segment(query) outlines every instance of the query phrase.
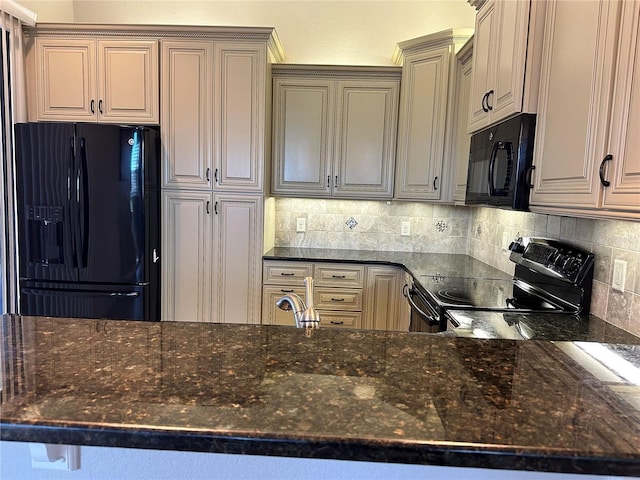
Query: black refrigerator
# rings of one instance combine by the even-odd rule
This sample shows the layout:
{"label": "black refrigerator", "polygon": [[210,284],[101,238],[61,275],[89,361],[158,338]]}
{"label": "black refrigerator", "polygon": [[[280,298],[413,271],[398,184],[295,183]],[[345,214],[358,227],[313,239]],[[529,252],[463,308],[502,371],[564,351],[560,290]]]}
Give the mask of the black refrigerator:
{"label": "black refrigerator", "polygon": [[18,220],[20,314],[25,315],[121,319],[158,321],[160,314],[160,258],[159,134],[156,128],[82,123],[23,123],[15,125],[17,210]]}

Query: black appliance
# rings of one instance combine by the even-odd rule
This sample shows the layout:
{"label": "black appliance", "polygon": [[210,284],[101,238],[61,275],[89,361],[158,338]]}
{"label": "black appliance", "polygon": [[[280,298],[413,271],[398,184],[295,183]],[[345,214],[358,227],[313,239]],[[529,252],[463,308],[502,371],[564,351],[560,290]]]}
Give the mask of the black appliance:
{"label": "black appliance", "polygon": [[521,114],[474,134],[471,138],[465,204],[470,205],[483,205],[523,211],[528,211],[531,179],[536,116],[532,114]]}
{"label": "black appliance", "polygon": [[522,237],[511,244],[510,260],[516,264],[513,278],[509,280],[501,279],[434,275],[421,277],[411,288],[405,285],[405,294],[412,305],[410,331],[447,331],[447,321],[452,321],[455,328],[455,320],[447,317],[447,310],[471,310],[518,312],[568,313],[579,315],[589,314],[594,263],[594,254],[557,240]]}
{"label": "black appliance", "polygon": [[19,260],[20,314],[27,315],[145,320],[159,321],[160,266],[159,169],[159,134],[156,128],[82,123],[22,123],[15,126]]}

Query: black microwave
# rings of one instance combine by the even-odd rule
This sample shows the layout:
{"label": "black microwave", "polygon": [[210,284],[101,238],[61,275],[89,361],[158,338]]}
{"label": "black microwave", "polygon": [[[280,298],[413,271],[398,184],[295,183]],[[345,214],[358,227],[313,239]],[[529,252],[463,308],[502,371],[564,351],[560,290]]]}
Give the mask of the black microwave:
{"label": "black microwave", "polygon": [[528,212],[531,181],[536,114],[520,114],[514,117],[476,133],[471,136],[465,205],[484,205]]}

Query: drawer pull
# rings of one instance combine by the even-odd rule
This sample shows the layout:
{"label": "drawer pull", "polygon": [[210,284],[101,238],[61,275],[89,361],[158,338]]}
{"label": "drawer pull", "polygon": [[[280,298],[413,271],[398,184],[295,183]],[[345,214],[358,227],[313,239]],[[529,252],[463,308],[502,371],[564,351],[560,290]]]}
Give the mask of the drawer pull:
{"label": "drawer pull", "polygon": [[345,298],[331,298],[331,301],[336,302],[341,302],[345,301]]}
{"label": "drawer pull", "polygon": [[281,272],[280,275],[283,276],[294,276],[295,274],[296,273],[285,272]]}
{"label": "drawer pull", "polygon": [[295,291],[292,289],[280,289],[280,292],[285,293],[292,293]]}
{"label": "drawer pull", "polygon": [[330,323],[334,325],[340,325],[344,324],[344,321],[331,321]]}
{"label": "drawer pull", "polygon": [[338,275],[334,274],[333,273],[332,278],[337,279],[342,279],[346,278],[346,275]]}

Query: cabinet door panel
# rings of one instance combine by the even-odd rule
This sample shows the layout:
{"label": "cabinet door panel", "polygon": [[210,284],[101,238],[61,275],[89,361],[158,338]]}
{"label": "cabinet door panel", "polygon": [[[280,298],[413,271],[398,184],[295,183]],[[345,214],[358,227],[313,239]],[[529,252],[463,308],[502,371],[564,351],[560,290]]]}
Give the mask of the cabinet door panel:
{"label": "cabinet door panel", "polygon": [[552,206],[595,207],[598,203],[601,190],[596,171],[604,147],[610,88],[610,77],[603,72],[612,71],[613,49],[605,41],[615,27],[614,2],[569,2],[557,1],[548,3],[540,104],[536,133],[534,188],[531,195],[531,205]]}
{"label": "cabinet door panel", "polygon": [[265,131],[265,110],[266,50],[263,44],[215,43],[215,65],[218,65],[214,88],[215,93],[214,111],[216,139],[215,146],[216,190],[231,190],[262,191],[263,187],[262,167],[264,156],[263,148]]}
{"label": "cabinet door panel", "polygon": [[340,115],[337,132],[337,152],[335,156],[337,164],[334,181],[334,196],[370,197],[379,198],[391,198],[392,194],[398,92],[399,88],[398,82],[368,82],[361,81],[338,81],[338,104]]}
{"label": "cabinet door panel", "polygon": [[212,77],[213,49],[213,42],[164,41],[162,45],[162,72],[163,86],[162,119],[163,155],[163,186],[172,188],[211,189],[212,101],[213,81]]}
{"label": "cabinet door panel", "polygon": [[203,193],[186,193],[170,191],[164,191],[162,208],[164,225],[162,237],[164,256],[162,263],[162,320],[177,321],[193,321],[204,322],[211,321],[210,310],[211,298],[210,294],[212,221],[211,216],[211,194]]}
{"label": "cabinet door panel", "polygon": [[259,234],[262,223],[262,197],[258,195],[216,194],[214,200],[216,243],[214,258],[214,307],[217,321],[228,323],[261,323],[261,310],[262,238]]}
{"label": "cabinet door panel", "polygon": [[262,324],[279,325],[283,325],[296,326],[295,319],[293,312],[283,310],[276,306],[276,301],[286,295],[295,294],[304,299],[305,293],[305,288],[297,286],[265,286],[263,290],[262,319]]}
{"label": "cabinet door panel", "polygon": [[489,123],[488,114],[483,108],[485,95],[490,89],[490,84],[492,72],[490,72],[490,58],[495,52],[495,33],[499,25],[495,12],[496,8],[496,1],[489,1],[483,7],[482,11],[477,14],[475,28],[473,62],[473,78],[470,96],[469,119],[469,132],[480,130]]}
{"label": "cabinet door panel", "polygon": [[446,115],[450,48],[441,48],[407,58],[403,67],[403,78],[405,82],[401,94],[401,103],[399,125],[395,199],[440,199],[442,172]]}
{"label": "cabinet door panel", "polygon": [[608,169],[611,185],[605,189],[603,207],[622,208],[640,213],[640,142],[640,2],[624,2],[622,7],[620,39],[615,80],[611,128],[608,151],[613,157]]}
{"label": "cabinet door panel", "polygon": [[334,102],[333,97],[334,85],[332,81],[277,78],[274,82],[274,174],[273,192],[317,196],[326,196],[330,195],[329,176],[329,155],[332,150],[331,135],[333,128],[333,120]]}
{"label": "cabinet door panel", "polygon": [[62,121],[94,121],[97,117],[97,101],[95,97],[96,81],[95,44],[94,40],[54,39],[35,38],[36,56],[36,91],[38,96],[37,109],[37,118],[42,121],[53,120]]}
{"label": "cabinet door panel", "polygon": [[98,50],[99,54],[98,63],[100,73],[98,79],[98,113],[99,121],[115,123],[158,123],[159,116],[158,107],[158,49],[156,41],[124,41],[120,40],[108,41],[98,41]]}

